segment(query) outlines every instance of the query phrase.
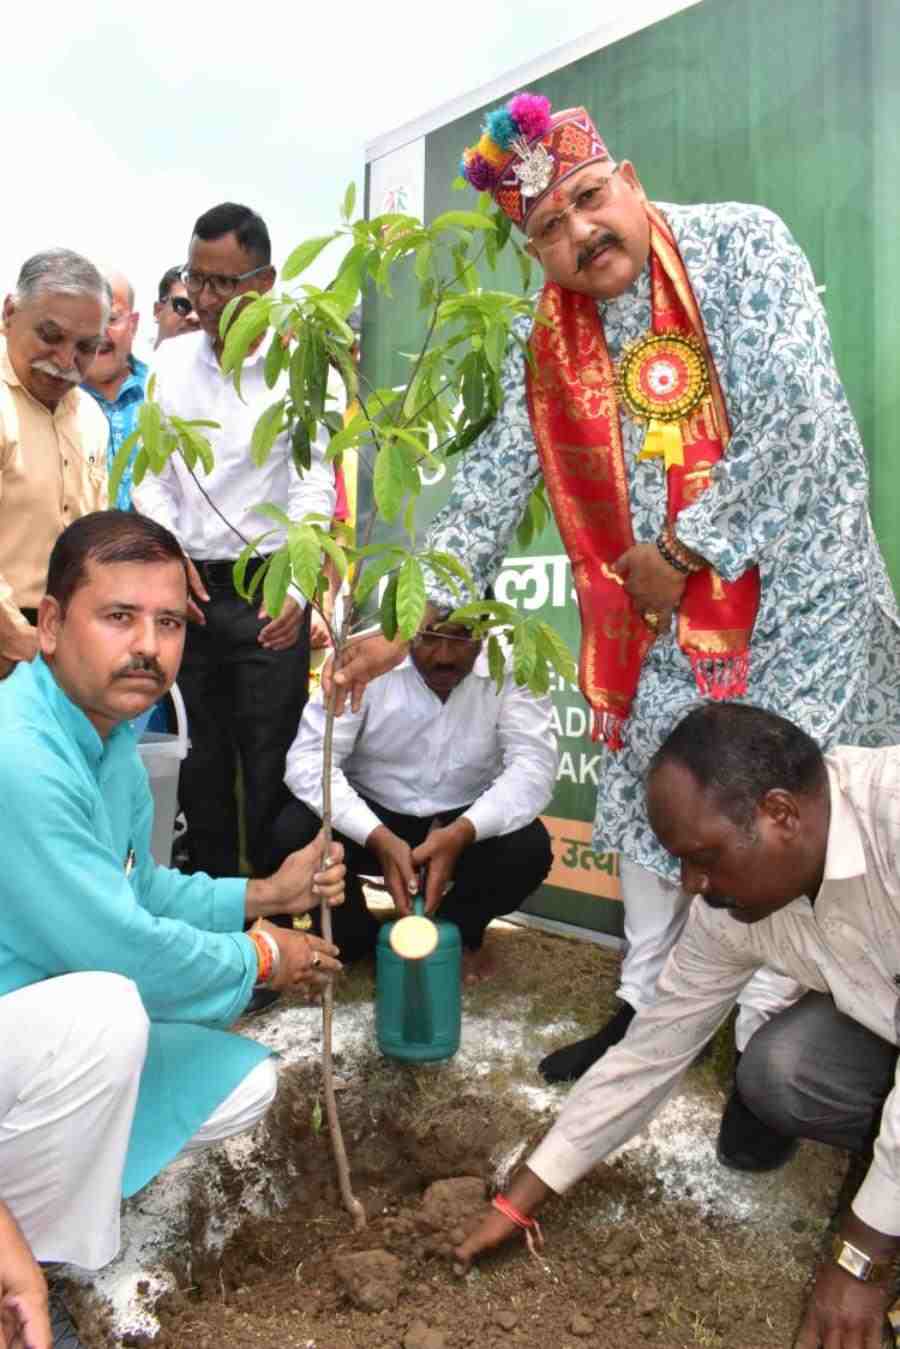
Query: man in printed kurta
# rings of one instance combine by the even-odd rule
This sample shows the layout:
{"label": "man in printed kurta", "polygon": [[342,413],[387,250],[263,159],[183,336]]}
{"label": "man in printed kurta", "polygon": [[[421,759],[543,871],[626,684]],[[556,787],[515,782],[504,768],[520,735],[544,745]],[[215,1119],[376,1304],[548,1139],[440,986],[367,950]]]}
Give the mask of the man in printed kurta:
{"label": "man in printed kurta", "polygon": [[98,1266],[116,1254],[120,1196],[134,1193],[183,1148],[207,1143],[252,1126],[272,1101],[276,1080],[264,1046],[227,1033],[261,980],[276,990],[318,977],[317,970],[337,969],[336,948],[322,940],[260,921],[274,912],[303,912],[317,902],[315,889],[340,902],[343,868],[312,874],[321,856],[321,842],[290,856],[273,876],[259,880],[186,876],[155,864],[150,849],[154,805],[130,722],[170,688],[180,662],[187,608],[186,561],[169,531],[136,514],[106,510],[86,516],[63,533],[54,548],[37,627],[42,652],[0,684],[0,785],[3,867],[0,876],[0,1024],[20,1005],[21,1038],[0,1058],[0,1191],[41,1258]]}
{"label": "man in printed kurta", "polygon": [[[547,1057],[541,1068],[551,1080],[575,1079],[624,1034],[636,1010],[652,1001],[658,974],[686,919],[689,897],[649,825],[642,786],[650,758],[675,722],[699,696],[740,696],[790,716],[822,744],[882,745],[900,740],[900,629],[895,602],[868,516],[866,456],[833,360],[827,325],[808,262],[784,224],[767,209],[733,203],[685,206],[649,203],[631,163],[614,164],[584,108],[551,115],[546,101],[524,94],[489,116],[483,141],[463,158],[468,179],[493,196],[522,229],[547,278],[541,306],[551,326],[533,328],[536,371],[529,377],[519,345],[511,345],[502,374],[503,411],[467,454],[455,478],[451,499],[432,525],[427,544],[465,560],[480,591],[496,576],[531,493],[544,476],[573,568],[582,614],[581,682],[603,742],[594,842],[598,851],[619,850],[628,948],[622,970],[620,1011],[598,1034]],[[788,1145],[760,1130],[735,1094],[725,1112],[719,1157],[748,1170],[783,1160]],[[738,1049],[767,1016],[797,996],[793,983],[765,970],[742,993]],[[374,638],[342,675],[350,685],[385,667],[396,655]],[[435,607],[453,603],[437,584],[428,593]]]}

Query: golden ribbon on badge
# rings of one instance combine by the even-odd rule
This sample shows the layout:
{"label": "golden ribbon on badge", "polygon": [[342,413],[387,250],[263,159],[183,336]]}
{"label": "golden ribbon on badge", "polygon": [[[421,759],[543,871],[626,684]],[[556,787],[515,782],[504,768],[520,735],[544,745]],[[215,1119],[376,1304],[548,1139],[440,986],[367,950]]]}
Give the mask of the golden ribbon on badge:
{"label": "golden ribbon on badge", "polygon": [[626,346],[616,368],[616,393],[634,418],[649,423],[644,445],[638,457],[639,461],[662,456],[666,468],[684,465],[683,442],[680,425],[702,402],[709,392],[710,386],[703,346],[694,336],[672,331],[659,334],[647,333]]}

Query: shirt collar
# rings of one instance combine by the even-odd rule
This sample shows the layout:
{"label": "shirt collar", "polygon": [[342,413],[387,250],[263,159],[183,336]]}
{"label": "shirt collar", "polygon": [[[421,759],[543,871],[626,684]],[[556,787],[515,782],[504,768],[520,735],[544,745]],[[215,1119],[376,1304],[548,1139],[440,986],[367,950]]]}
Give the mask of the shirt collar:
{"label": "shirt collar", "polygon": [[143,400],[147,379],[148,365],[132,355],[128,356],[129,373],[114,399],[108,399],[97,389],[86,382],[80,386],[99,403],[108,407],[113,407],[129,402]]}
{"label": "shirt collar", "polygon": [[828,776],[830,803],[830,816],[823,881],[835,881],[846,880],[865,874],[868,869],[862,835],[855,814],[844,789],[845,766],[837,756],[824,756]]}
{"label": "shirt collar", "polygon": [[63,729],[75,742],[90,767],[96,773],[105,755],[125,737],[134,740],[134,732],[129,722],[124,722],[113,728],[109,736],[104,740],[82,710],[68,696],[56,680],[51,669],[40,654],[32,664],[35,680],[40,690]]}

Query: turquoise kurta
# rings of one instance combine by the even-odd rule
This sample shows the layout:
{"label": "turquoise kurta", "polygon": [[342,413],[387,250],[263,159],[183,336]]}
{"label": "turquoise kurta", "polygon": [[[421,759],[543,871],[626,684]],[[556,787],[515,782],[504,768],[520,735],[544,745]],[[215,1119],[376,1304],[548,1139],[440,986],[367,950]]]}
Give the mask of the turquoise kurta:
{"label": "turquoise kurta", "polygon": [[[175,1154],[268,1051],[252,1041],[224,1032],[246,1007],[258,971],[254,946],[242,932],[246,881],[183,875],[155,864],[150,853],[153,800],[130,724],[119,725],[104,742],[79,708],[60,689],[41,658],[19,666],[0,686],[0,836],[3,860],[0,887],[0,995],[63,973],[98,970],[117,972],[135,981],[152,1024],[123,1182],[126,1197],[145,1185]],[[129,876],[125,869],[130,853],[136,859]]]}

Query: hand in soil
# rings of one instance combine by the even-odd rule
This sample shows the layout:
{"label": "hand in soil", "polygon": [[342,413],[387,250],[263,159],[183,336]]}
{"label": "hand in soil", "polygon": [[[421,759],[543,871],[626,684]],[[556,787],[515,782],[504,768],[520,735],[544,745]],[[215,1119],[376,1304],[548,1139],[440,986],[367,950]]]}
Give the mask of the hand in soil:
{"label": "hand in soil", "polygon": [[833,1349],[881,1349],[883,1330],[893,1282],[867,1284],[858,1280],[835,1264],[828,1263],[820,1267],[795,1344],[795,1349],[819,1349],[820,1345]]}
{"label": "hand in soil", "polygon": [[483,1252],[503,1244],[519,1231],[515,1225],[496,1210],[491,1207],[486,1209],[479,1226],[459,1245],[453,1250],[454,1272],[461,1276],[467,1272],[473,1260]]}

